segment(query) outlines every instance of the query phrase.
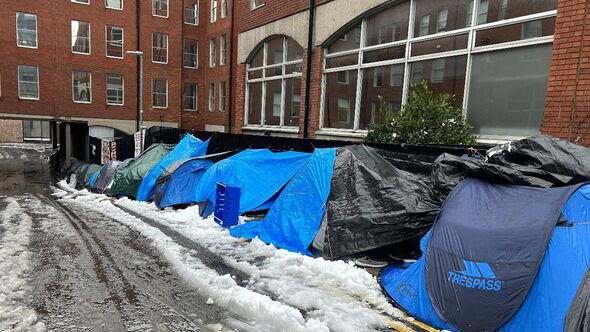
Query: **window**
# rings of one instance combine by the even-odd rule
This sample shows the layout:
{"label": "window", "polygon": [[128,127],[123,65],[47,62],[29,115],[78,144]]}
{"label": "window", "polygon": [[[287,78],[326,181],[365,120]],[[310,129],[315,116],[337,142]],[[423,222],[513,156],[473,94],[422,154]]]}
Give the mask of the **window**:
{"label": "window", "polygon": [[[483,24],[487,22],[488,10],[488,0],[479,0],[477,23],[478,25]],[[474,4],[473,0],[468,0],[467,4],[466,19],[466,27],[470,27],[471,25],[473,10],[473,4]],[[505,16],[505,12],[504,10],[504,14]]]}
{"label": "window", "polygon": [[225,112],[226,92],[226,85],[225,81],[223,81],[219,83],[219,111],[221,112]]}
{"label": "window", "polygon": [[106,56],[109,57],[119,58],[123,58],[123,28],[111,26],[106,26]]}
{"label": "window", "polygon": [[448,9],[444,9],[440,11],[439,12],[437,18],[437,33],[446,31],[447,21],[448,13]]}
{"label": "window", "polygon": [[220,38],[220,65],[225,65],[226,63],[226,36],[224,33]]}
{"label": "window", "polygon": [[21,47],[32,48],[37,48],[37,17],[35,14],[21,13],[20,12],[16,14],[17,34],[17,46]]}
{"label": "window", "polygon": [[159,63],[166,64],[168,60],[168,36],[166,33],[154,32],[153,35],[152,59],[153,63]]}
{"label": "window", "polygon": [[91,103],[92,98],[91,87],[91,73],[87,71],[73,71],[72,76],[73,102],[78,103]]}
{"label": "window", "polygon": [[542,21],[540,20],[535,20],[537,21],[526,22],[522,24],[522,39],[524,39],[540,37],[543,35],[542,30]]}
{"label": "window", "polygon": [[265,2],[264,0],[251,0],[251,10],[253,10],[262,6],[266,3]]}
{"label": "window", "polygon": [[445,69],[445,58],[441,58],[433,60],[432,65],[431,82],[434,83],[438,83],[443,82],[444,73]]}
{"label": "window", "polygon": [[212,23],[216,22],[217,18],[217,0],[211,0],[211,9],[210,22]]}
{"label": "window", "polygon": [[18,67],[18,93],[20,99],[26,99],[39,100],[39,74],[38,67],[34,66],[20,65]]}
{"label": "window", "polygon": [[35,140],[50,141],[50,128],[49,121],[31,120],[22,120],[23,130],[23,138],[25,141],[30,140]]}
{"label": "window", "polygon": [[221,0],[221,18],[225,18],[227,15],[227,0]]}
{"label": "window", "polygon": [[90,23],[86,22],[71,20],[71,30],[72,42],[71,44],[73,53],[84,54],[90,54],[91,50],[90,31]]}
{"label": "window", "polygon": [[375,87],[382,87],[383,85],[383,67],[376,67],[374,68],[373,85]]}
{"label": "window", "polygon": [[71,0],[71,2],[83,4],[90,4],[90,0]]}
{"label": "window", "polygon": [[210,83],[209,86],[209,102],[208,106],[209,112],[214,112],[215,110],[215,85],[214,83]]}
{"label": "window", "polygon": [[338,72],[337,82],[343,84],[349,84],[349,72],[347,71],[340,71],[342,72]]}
{"label": "window", "polygon": [[122,10],[123,8],[123,0],[105,0],[105,4],[106,8],[113,9]]}
{"label": "window", "polygon": [[[392,29],[393,41],[398,41],[402,40],[401,27],[402,26],[398,23],[394,23]],[[405,35],[404,38],[405,40]]]}
{"label": "window", "polygon": [[211,39],[210,41],[209,64],[210,68],[212,68],[216,67],[216,44],[215,39]]}
{"label": "window", "polygon": [[338,121],[341,122],[346,123],[350,122],[350,101],[348,98],[340,97],[338,99]]}
{"label": "window", "polygon": [[423,66],[421,62],[416,62],[411,65],[411,83],[414,84],[420,83],[422,80],[422,72]]}
{"label": "window", "polygon": [[401,86],[402,82],[402,78],[404,69],[404,65],[402,64],[396,64],[391,66],[390,77],[390,86],[394,87],[398,87]]}
{"label": "window", "polygon": [[184,12],[184,23],[194,25],[198,25],[199,23],[199,3],[198,1],[195,1],[191,2],[185,3]]}
{"label": "window", "polygon": [[185,83],[183,89],[183,109],[186,111],[196,111],[197,109],[197,88],[196,84],[192,83]]}
{"label": "window", "polygon": [[152,0],[152,15],[158,17],[168,18],[169,12],[169,5],[168,0]]}
{"label": "window", "polygon": [[508,0],[502,0],[502,2],[498,10],[498,14],[497,16],[498,20],[502,20],[506,18],[506,11],[508,3]]}
{"label": "window", "polygon": [[107,81],[106,99],[107,105],[124,105],[124,80],[122,74],[107,74],[106,77]]}
{"label": "window", "polygon": [[152,104],[153,108],[168,108],[168,79],[152,79]]}
{"label": "window", "polygon": [[428,15],[424,15],[420,20],[420,32],[419,36],[424,36],[429,34],[429,24],[430,16]]}
{"label": "window", "polygon": [[299,110],[301,102],[301,85],[303,49],[295,40],[287,37],[278,37],[265,42],[256,50],[247,66],[247,84],[245,122],[245,126],[299,127]]}
{"label": "window", "polygon": [[183,66],[187,68],[198,68],[198,50],[197,41],[189,39],[184,39],[183,54]]}

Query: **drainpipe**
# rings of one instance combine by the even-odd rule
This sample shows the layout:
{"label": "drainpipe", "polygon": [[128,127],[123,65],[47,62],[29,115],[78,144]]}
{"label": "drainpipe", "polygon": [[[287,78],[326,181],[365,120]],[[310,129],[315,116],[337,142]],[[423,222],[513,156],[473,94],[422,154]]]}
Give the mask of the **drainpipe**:
{"label": "drainpipe", "polygon": [[[230,49],[229,66],[228,68],[229,72],[228,84],[226,84],[228,90],[226,100],[229,95],[228,112],[228,133],[232,133],[232,108],[233,102],[232,104],[233,95],[232,97],[233,87],[233,70],[234,48],[234,33],[235,11],[235,0],[232,0],[231,5],[231,15],[230,40],[229,44]],[[227,38],[226,41],[227,44]]]}
{"label": "drainpipe", "polygon": [[[136,68],[139,68],[139,71],[137,72],[136,85],[139,88],[136,92],[137,103],[136,118],[136,132],[141,131],[141,118],[142,116],[141,111],[143,100],[142,101],[143,96],[142,91],[138,90],[144,87],[140,87],[141,83],[142,77],[139,77],[143,74],[141,72],[143,68],[141,68],[143,60],[138,57],[136,58],[137,63]],[[141,10],[141,0],[136,0],[136,46],[136,50],[139,51],[140,49],[141,30],[140,26]]]}
{"label": "drainpipe", "polygon": [[308,27],[308,34],[307,57],[306,76],[305,99],[304,122],[304,128],[303,137],[308,138],[310,103],[311,78],[312,66],[313,40],[313,35],[315,15],[315,0],[310,0],[309,18]]}

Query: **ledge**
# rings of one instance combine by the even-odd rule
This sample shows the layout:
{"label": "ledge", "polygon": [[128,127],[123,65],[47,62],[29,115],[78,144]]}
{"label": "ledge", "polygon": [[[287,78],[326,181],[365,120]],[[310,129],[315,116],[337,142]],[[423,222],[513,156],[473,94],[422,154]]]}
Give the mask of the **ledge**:
{"label": "ledge", "polygon": [[267,126],[255,126],[250,125],[242,127],[242,130],[255,131],[265,131],[272,132],[287,133],[298,134],[299,132],[299,127],[289,127]]}

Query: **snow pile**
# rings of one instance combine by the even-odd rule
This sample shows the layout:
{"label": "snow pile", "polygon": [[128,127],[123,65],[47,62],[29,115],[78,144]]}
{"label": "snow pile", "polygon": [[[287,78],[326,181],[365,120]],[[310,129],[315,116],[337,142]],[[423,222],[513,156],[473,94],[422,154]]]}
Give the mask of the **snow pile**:
{"label": "snow pile", "polygon": [[[160,210],[153,204],[134,201],[125,198],[112,201],[103,196],[85,192],[78,196],[64,195],[62,190],[57,190],[56,194],[63,197],[62,202],[77,204],[100,212],[138,231],[153,242],[153,244],[174,267],[181,276],[194,285],[205,298],[209,297],[215,304],[256,323],[258,327],[265,326],[271,330],[300,331],[349,331],[353,332],[403,327],[401,323],[391,318],[408,319],[401,311],[391,305],[383,294],[375,277],[347,262],[308,257],[276,248],[259,240],[246,241],[232,237],[227,230],[219,226],[210,218],[205,220],[200,218],[196,206],[180,210]],[[176,231],[222,258],[224,263],[248,275],[249,280],[235,280],[229,275],[222,276],[202,263],[194,252],[181,246],[158,229],[123,211],[115,205],[126,208]]]}
{"label": "snow pile", "polygon": [[27,283],[30,272],[30,255],[28,251],[32,222],[31,218],[26,214],[14,198],[7,198],[8,205],[0,215],[0,219],[4,232],[0,240],[0,331],[46,331],[46,326],[41,322],[37,322],[37,316],[34,310],[26,307],[27,297],[31,293],[31,288]]}

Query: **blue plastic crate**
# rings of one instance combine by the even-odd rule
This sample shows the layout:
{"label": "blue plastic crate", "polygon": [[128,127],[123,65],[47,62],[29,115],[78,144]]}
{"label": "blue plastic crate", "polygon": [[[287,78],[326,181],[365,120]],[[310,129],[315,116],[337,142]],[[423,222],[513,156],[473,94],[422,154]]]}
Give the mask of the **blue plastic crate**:
{"label": "blue plastic crate", "polygon": [[240,196],[241,193],[240,188],[227,186],[221,183],[217,183],[216,192],[216,201],[214,213],[214,218],[215,222],[226,228],[238,225]]}

